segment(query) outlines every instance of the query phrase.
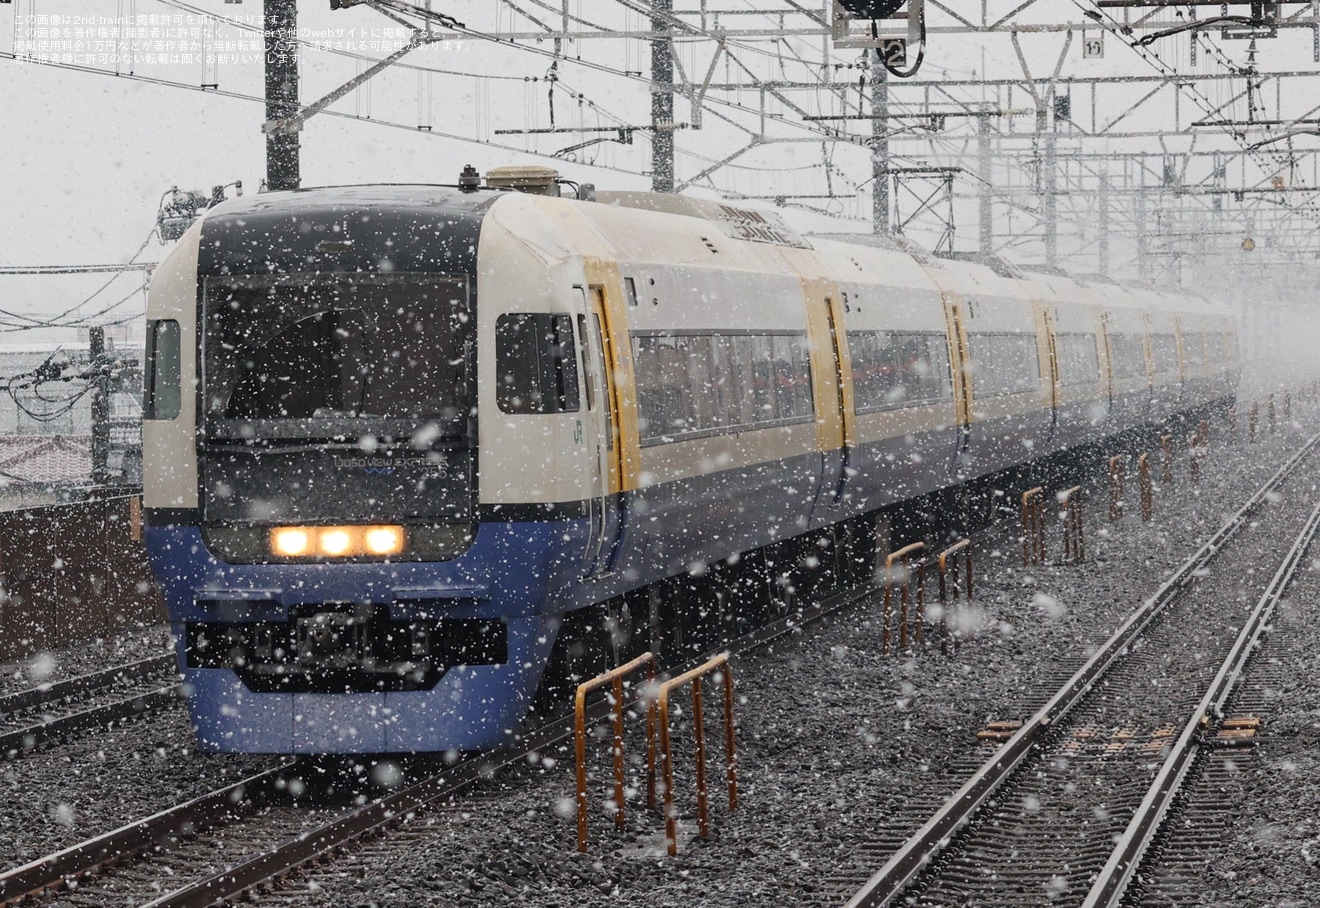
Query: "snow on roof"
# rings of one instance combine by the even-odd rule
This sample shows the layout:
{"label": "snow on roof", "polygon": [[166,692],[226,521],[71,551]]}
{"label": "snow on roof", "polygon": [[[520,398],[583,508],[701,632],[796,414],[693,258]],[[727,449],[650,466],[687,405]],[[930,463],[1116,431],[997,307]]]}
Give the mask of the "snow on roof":
{"label": "snow on roof", "polygon": [[89,482],[91,471],[91,439],[84,436],[16,436],[0,437],[0,485],[24,484],[39,485],[81,485]]}

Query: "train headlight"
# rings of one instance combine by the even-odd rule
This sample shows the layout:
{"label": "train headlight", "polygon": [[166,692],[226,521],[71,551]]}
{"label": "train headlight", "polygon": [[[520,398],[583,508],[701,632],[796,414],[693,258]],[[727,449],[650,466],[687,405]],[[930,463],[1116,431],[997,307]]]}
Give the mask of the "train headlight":
{"label": "train headlight", "polygon": [[396,555],[402,553],[404,546],[403,528],[398,526],[376,526],[367,528],[363,535],[365,549],[368,554],[377,556]]}
{"label": "train headlight", "polygon": [[285,557],[296,557],[306,555],[311,551],[311,534],[306,528],[277,528],[271,532],[270,542],[273,553]]}
{"label": "train headlight", "polygon": [[268,540],[269,551],[272,555],[282,558],[308,558],[385,557],[401,555],[407,550],[407,535],[403,526],[393,525],[375,525],[371,526],[307,526],[277,527],[270,530]]}
{"label": "train headlight", "polygon": [[340,557],[352,554],[353,542],[352,536],[346,528],[323,528],[318,534],[317,544],[318,550],[321,554],[333,557]]}

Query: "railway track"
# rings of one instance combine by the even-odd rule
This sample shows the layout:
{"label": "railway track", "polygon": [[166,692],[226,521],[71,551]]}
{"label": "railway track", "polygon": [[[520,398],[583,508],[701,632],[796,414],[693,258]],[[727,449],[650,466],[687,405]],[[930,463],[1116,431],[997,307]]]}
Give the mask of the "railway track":
{"label": "railway track", "polygon": [[11,759],[25,754],[47,743],[143,715],[149,712],[181,703],[178,684],[172,680],[176,662],[172,654],[137,661],[48,685],[43,685],[0,697],[0,755]]}
{"label": "railway track", "polygon": [[[349,847],[364,847],[387,831],[397,831],[406,820],[428,810],[443,809],[459,795],[508,768],[527,765],[528,756],[569,742],[574,731],[571,714],[526,734],[515,748],[465,757],[444,770],[356,808],[332,812],[330,817],[294,805],[303,767],[295,760],[0,874],[0,906],[58,898],[60,906],[98,906],[110,901],[160,908],[167,906],[205,906],[249,895],[305,865]],[[745,653],[794,632],[875,592],[869,587],[842,593],[806,607],[731,642],[719,652]],[[593,722],[607,715],[608,703],[601,699],[587,708]],[[661,677],[676,675],[711,656],[707,652]]]}
{"label": "railway track", "polygon": [[[880,841],[863,852],[888,859],[857,889],[861,876],[838,871],[829,879],[835,894],[851,908],[903,902],[920,905],[981,904],[1036,904],[1060,898],[1097,906],[1119,905],[1192,768],[1213,768],[1216,758],[1205,743],[1250,737],[1224,710],[1269,617],[1320,524],[1320,508],[1312,511],[1294,537],[1300,514],[1293,502],[1311,499],[1309,488],[1289,497],[1287,487],[1320,441],[1314,436],[1127,620],[1103,647],[1019,728],[1001,727],[1006,742],[910,837],[894,850]],[[1229,544],[1249,527],[1256,547],[1270,540],[1288,553],[1272,576],[1265,581],[1246,546]],[[1268,502],[1272,509],[1254,521]]]}
{"label": "railway track", "polygon": [[[1260,813],[1250,797],[1249,785],[1259,762],[1257,747],[1205,747],[1194,757],[1183,786],[1171,805],[1162,830],[1145,854],[1137,877],[1129,885],[1122,904],[1129,906],[1196,907],[1206,903],[1207,866],[1226,844],[1230,832],[1252,812]],[[1232,696],[1229,715],[1268,716],[1276,706],[1275,693],[1284,686],[1291,661],[1304,649],[1300,634],[1276,619],[1270,634],[1255,655],[1249,676]]]}
{"label": "railway track", "polygon": [[[427,835],[425,819],[461,807],[482,796],[473,788],[504,766],[523,764],[531,751],[549,751],[572,734],[566,722],[554,723],[529,736],[522,748],[468,759],[436,775],[359,808],[313,813],[291,801],[289,783],[297,768],[287,764],[42,859],[0,875],[0,905],[11,903],[27,894],[52,893],[60,905],[99,905],[109,901],[156,905],[204,905],[244,897],[271,904],[297,904],[302,887],[316,885],[297,870],[339,852],[369,853],[407,847],[409,836]],[[875,591],[864,588],[832,599],[761,629],[725,648],[742,653],[792,632]],[[905,843],[901,834],[866,850],[876,866]],[[960,755],[945,772],[972,772],[976,764]],[[1058,684],[1076,677],[1068,670],[1049,673]],[[928,793],[933,811],[939,799]],[[885,811],[877,810],[876,827]]]}

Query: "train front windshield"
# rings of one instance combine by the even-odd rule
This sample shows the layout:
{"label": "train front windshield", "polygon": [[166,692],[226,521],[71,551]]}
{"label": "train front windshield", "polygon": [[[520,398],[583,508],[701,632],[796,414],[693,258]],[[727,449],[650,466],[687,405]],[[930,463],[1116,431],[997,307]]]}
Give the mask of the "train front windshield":
{"label": "train front windshield", "polygon": [[208,425],[224,431],[240,421],[283,437],[321,435],[332,421],[335,435],[405,429],[398,421],[443,420],[450,429],[468,416],[466,344],[471,334],[465,287],[457,280],[348,276],[207,282],[204,367]]}
{"label": "train front windshield", "polygon": [[471,445],[475,444],[474,383],[475,326],[464,279],[431,275],[339,274],[209,278],[204,289],[202,360],[203,462],[204,519],[209,523],[278,523],[293,520],[466,520]]}

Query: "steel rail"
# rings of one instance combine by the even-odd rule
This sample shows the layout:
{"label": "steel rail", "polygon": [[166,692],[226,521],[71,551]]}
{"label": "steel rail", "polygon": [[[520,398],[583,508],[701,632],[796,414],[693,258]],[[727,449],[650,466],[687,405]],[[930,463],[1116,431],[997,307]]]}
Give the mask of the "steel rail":
{"label": "steel rail", "polygon": [[1194,710],[1136,812],[1084,901],[1083,908],[1118,908],[1147,848],[1160,830],[1172,801],[1180,790],[1202,742],[1202,735],[1210,722],[1222,719],[1224,706],[1238,683],[1268,620],[1287,589],[1298,566],[1320,527],[1320,504],[1311,513],[1306,524],[1253,610],[1211,685]]}
{"label": "steel rail", "polygon": [[252,794],[271,784],[294,763],[287,763],[85,841],[0,874],[0,905],[12,904],[26,897],[60,885],[70,878],[88,873],[105,864],[123,860],[154,845],[170,835],[198,830],[251,810]]}
{"label": "steel rail", "polygon": [[149,658],[46,685],[42,685],[0,697],[0,717],[50,703],[71,699],[104,689],[123,682],[145,680],[170,672],[176,666],[176,658],[171,654]]}
{"label": "steel rail", "polygon": [[970,821],[988,797],[1011,775],[1053,725],[1071,710],[1126,653],[1128,647],[1196,578],[1197,572],[1215,559],[1222,547],[1240,531],[1250,517],[1266,500],[1268,495],[1309,456],[1320,440],[1320,433],[1309,439],[1202,547],[1175,570],[1153,595],[1146,600],[1066,684],[1006,742],[847,902],[845,908],[873,908],[889,904],[915,880],[927,864],[947,846],[955,833]]}
{"label": "steel rail", "polygon": [[0,734],[0,757],[27,752],[46,742],[111,724],[122,719],[133,717],[183,701],[179,685],[175,684],[83,710],[64,716],[44,720],[29,726]]}
{"label": "steel rail", "polygon": [[[453,795],[499,770],[524,761],[529,752],[545,749],[571,738],[574,732],[574,717],[569,715],[554,721],[527,735],[519,746],[472,757],[459,763],[441,775],[431,777],[341,816],[318,828],[304,833],[254,857],[163,895],[138,907],[155,908],[213,905],[219,901],[230,901],[243,892],[271,879],[281,876],[314,859],[349,842],[382,829],[414,812]],[[605,701],[599,701],[591,712],[596,719],[604,714]]]}
{"label": "steel rail", "polygon": [[[575,733],[572,713],[529,734],[517,749],[473,755],[440,774],[336,818],[329,823],[219,873],[159,897],[149,905],[208,905],[227,899],[295,869],[420,808],[443,799],[488,776],[491,770],[519,763],[529,753],[569,739]],[[254,791],[264,790],[295,764],[291,762],[0,874],[0,906],[17,902],[29,895],[57,887],[71,877],[87,874],[106,864],[125,861],[179,831],[198,830],[249,811]],[[781,618],[728,643],[725,652],[747,652],[846,607],[877,590],[870,586],[844,591]],[[603,700],[588,706],[587,712],[594,720],[605,716],[609,703]],[[659,677],[674,676],[706,659],[703,653]]]}
{"label": "steel rail", "polygon": [[[163,895],[139,908],[186,908],[233,900],[247,890],[290,872],[354,840],[377,831],[415,811],[453,795],[490,774],[492,770],[523,763],[527,754],[570,740],[574,734],[574,718],[571,713],[530,733],[517,748],[478,755],[438,775],[364,806],[241,863]],[[719,651],[735,654],[753,650],[860,600],[879,588],[869,585],[834,594],[733,640]],[[678,675],[712,655],[707,652],[657,676],[657,682]],[[600,700],[587,708],[594,722],[608,713],[608,701]]]}

